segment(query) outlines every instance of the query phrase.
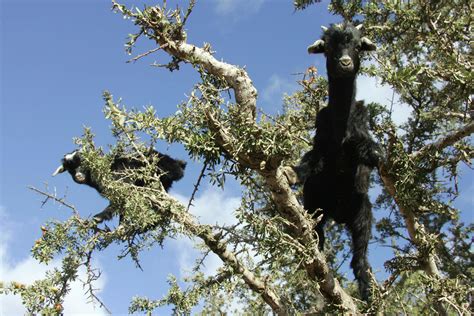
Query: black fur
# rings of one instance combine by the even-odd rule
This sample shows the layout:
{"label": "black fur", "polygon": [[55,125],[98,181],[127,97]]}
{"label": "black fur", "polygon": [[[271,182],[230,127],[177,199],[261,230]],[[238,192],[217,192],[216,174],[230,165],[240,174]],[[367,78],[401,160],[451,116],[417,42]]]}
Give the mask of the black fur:
{"label": "black fur", "polygon": [[379,158],[378,146],[372,139],[368,131],[368,114],[362,101],[355,102],[357,72],[360,65],[360,51],[376,49],[368,39],[362,37],[359,30],[349,23],[341,26],[332,25],[324,34],[322,39],[308,48],[309,53],[324,53],[327,59],[327,68],[329,87],[329,95],[328,106],[320,111],[316,118],[316,134],[314,138],[313,149],[304,155],[299,165],[295,169],[299,179],[304,182],[303,195],[305,209],[314,214],[318,209],[322,209],[323,217],[316,227],[320,249],[324,248],[324,225],[329,218],[346,225],[351,234],[353,247],[353,257],[351,264],[355,277],[358,282],[361,296],[364,300],[368,300],[370,292],[369,263],[367,257],[372,221],[371,204],[368,197],[369,177],[373,168],[377,166]]}
{"label": "black fur", "polygon": [[[186,166],[186,162],[174,159],[167,155],[159,153],[155,149],[146,154],[150,162],[154,157],[160,173],[160,181],[167,192],[170,189],[174,181],[180,180],[184,175],[184,170]],[[103,189],[91,175],[91,172],[82,163],[81,155],[79,151],[75,151],[65,155],[60,166],[54,175],[67,171],[69,172],[76,183],[85,184],[97,190],[102,196]],[[119,175],[120,171],[127,169],[136,169],[145,167],[145,163],[137,157],[129,156],[115,156],[111,166],[111,171],[116,173],[124,182],[128,180],[121,175]],[[113,207],[110,203],[103,211],[93,216],[97,223],[111,219],[114,211]],[[142,186],[146,185],[143,179],[136,179],[133,185]]]}

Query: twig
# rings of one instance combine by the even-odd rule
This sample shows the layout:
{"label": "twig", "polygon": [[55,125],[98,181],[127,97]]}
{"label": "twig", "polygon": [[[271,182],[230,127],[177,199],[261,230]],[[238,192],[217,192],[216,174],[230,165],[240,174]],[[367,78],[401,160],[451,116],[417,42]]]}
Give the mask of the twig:
{"label": "twig", "polygon": [[[447,303],[457,311],[458,315],[464,315],[464,314],[457,305],[452,302],[446,297],[443,297],[439,299],[440,302],[443,301]],[[469,311],[465,311],[467,316],[469,313]]]}
{"label": "twig", "polygon": [[99,307],[100,307],[104,308],[106,312],[110,315],[112,315],[112,313],[99,297],[95,295],[94,291],[97,290],[92,287],[92,282],[99,279],[101,275],[100,270],[97,275],[92,268],[91,265],[91,260],[93,251],[92,250],[88,252],[87,257],[85,264],[87,272],[88,277],[87,281],[83,282],[84,284],[88,286],[87,292],[88,292],[90,297],[99,303]]}
{"label": "twig", "polygon": [[195,5],[195,0],[190,0],[189,7],[188,5],[187,11],[184,16],[181,25],[183,26],[185,25],[188,18],[192,12],[193,9]]}
{"label": "twig", "polygon": [[47,197],[45,201],[42,204],[42,206],[46,203],[48,199],[51,199],[71,209],[72,210],[74,215],[78,216],[79,214],[75,207],[73,205],[69,204],[62,198],[57,198],[57,197],[46,192],[44,192],[32,186],[28,186],[29,189],[35,192],[45,196]]}
{"label": "twig", "polygon": [[186,209],[186,213],[187,211],[188,213],[194,199],[195,195],[198,190],[200,183],[203,177],[205,176],[204,173],[208,165],[207,160],[204,164],[197,181],[195,185],[194,184],[194,189],[191,196],[187,206]]}
{"label": "twig", "polygon": [[135,57],[131,59],[126,61],[126,63],[135,62],[140,59],[159,50],[163,48],[162,47],[158,47],[153,49],[152,49]]}
{"label": "twig", "polygon": [[339,270],[342,266],[347,260],[350,257],[351,253],[352,252],[346,252],[343,256],[343,258],[342,258],[340,263],[339,264],[336,268],[335,271],[339,271]]}

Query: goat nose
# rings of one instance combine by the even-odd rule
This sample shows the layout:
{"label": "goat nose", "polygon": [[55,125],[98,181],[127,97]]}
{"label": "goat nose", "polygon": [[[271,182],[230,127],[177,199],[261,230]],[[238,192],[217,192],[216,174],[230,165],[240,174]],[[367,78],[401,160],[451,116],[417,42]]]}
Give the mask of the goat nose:
{"label": "goat nose", "polygon": [[348,55],[344,56],[339,59],[340,63],[344,66],[348,66],[352,63],[352,59],[348,56],[346,56]]}

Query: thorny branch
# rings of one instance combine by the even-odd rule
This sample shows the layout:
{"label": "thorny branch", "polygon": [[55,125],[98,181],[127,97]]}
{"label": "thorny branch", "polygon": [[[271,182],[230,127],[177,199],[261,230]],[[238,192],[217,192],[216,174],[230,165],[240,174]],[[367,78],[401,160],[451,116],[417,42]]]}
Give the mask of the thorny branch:
{"label": "thorny branch", "polygon": [[28,186],[29,189],[46,197],[46,199],[43,203],[43,205],[50,199],[63,205],[72,210],[72,211],[75,216],[79,216],[79,214],[75,207],[75,206],[72,205],[66,202],[64,198],[59,198],[54,195],[50,194],[51,193],[44,192],[32,186]]}
{"label": "thorny branch", "polygon": [[[76,270],[82,265],[84,265],[86,269],[87,273],[87,280],[82,282],[87,288],[87,292],[92,300],[97,302],[99,306],[104,308],[106,312],[110,315],[112,315],[112,313],[102,300],[95,294],[96,290],[93,288],[92,283],[100,278],[101,272],[96,273],[91,264],[93,250],[90,250],[86,255],[86,259],[84,263],[76,262]],[[76,208],[72,205],[66,202],[64,198],[57,198],[56,196],[44,191],[38,189],[32,186],[27,187],[33,191],[37,193],[46,197],[45,204],[48,200],[52,200],[61,204],[69,208],[73,211],[73,216],[85,227],[89,226],[87,221],[80,218],[80,216]],[[60,290],[56,296],[56,301],[60,301],[60,298],[65,296],[67,294],[69,282],[76,277],[73,275],[64,278],[61,284]],[[94,229],[95,233],[94,238],[100,233],[106,232],[96,227]]]}
{"label": "thorny branch", "polygon": [[112,315],[112,313],[102,300],[95,294],[96,289],[92,287],[92,283],[100,278],[101,274],[101,272],[100,271],[96,272],[98,270],[92,268],[91,260],[93,251],[91,251],[87,254],[87,258],[85,263],[87,274],[87,280],[83,282],[85,287],[86,285],[87,287],[87,292],[88,292],[91,299],[94,300],[99,303],[99,307],[103,307],[109,315]]}
{"label": "thorny branch", "polygon": [[412,157],[415,158],[421,157],[427,155],[432,154],[433,151],[440,151],[445,148],[452,145],[458,141],[474,133],[474,121],[471,122],[453,132],[453,133],[449,134],[435,142],[427,145],[422,148],[418,151],[412,154]]}
{"label": "thorny branch", "polygon": [[187,206],[185,211],[189,211],[190,207],[194,204],[192,204],[194,200],[196,192],[197,192],[200,185],[200,183],[202,179],[205,175],[205,171],[207,167],[207,163],[206,161],[203,165],[203,167],[200,173],[197,181],[195,185]]}
{"label": "thorny branch", "polygon": [[[398,206],[401,214],[403,215],[410,238],[415,244],[419,245],[423,244],[422,236],[426,235],[426,230],[422,224],[417,219],[413,211],[403,206],[398,199],[395,185],[396,179],[389,173],[389,167],[383,162],[379,167],[379,173],[387,191],[394,199]],[[425,146],[416,152],[410,155],[410,159],[416,159],[427,155],[431,155],[434,151],[440,151],[447,147],[452,145],[458,141],[474,133],[474,122],[471,122],[435,142]],[[429,254],[424,267],[425,272],[429,275],[441,277],[435,258],[433,254]],[[389,142],[389,148],[396,140],[396,135],[391,132]]]}
{"label": "thorny branch", "polygon": [[218,233],[213,233],[211,227],[207,225],[198,224],[192,216],[192,215],[185,211],[184,205],[182,205],[169,196],[163,199],[157,199],[153,194],[147,197],[154,206],[152,208],[162,210],[170,218],[171,218],[183,227],[190,233],[201,238],[204,242],[215,254],[219,256],[224,263],[233,268],[236,273],[240,274],[247,285],[262,297],[264,301],[268,304],[277,315],[288,315],[279,297],[273,289],[252,272],[246,268],[244,264],[237,258],[235,254],[227,249],[226,243],[222,240],[222,236]]}

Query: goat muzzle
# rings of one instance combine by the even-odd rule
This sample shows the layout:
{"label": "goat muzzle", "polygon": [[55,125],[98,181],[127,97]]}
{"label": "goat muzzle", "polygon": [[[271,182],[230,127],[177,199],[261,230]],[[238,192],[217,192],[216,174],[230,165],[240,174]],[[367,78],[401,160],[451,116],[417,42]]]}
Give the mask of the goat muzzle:
{"label": "goat muzzle", "polygon": [[348,56],[344,56],[339,59],[340,64],[344,67],[348,67],[351,66],[352,62],[352,59]]}
{"label": "goat muzzle", "polygon": [[344,73],[349,73],[353,72],[354,68],[354,64],[352,58],[351,58],[348,56],[344,56],[340,58],[338,62],[339,62],[339,66],[340,70]]}
{"label": "goat muzzle", "polygon": [[84,173],[77,171],[74,176],[74,180],[78,183],[81,183],[82,184],[86,182],[86,177]]}

